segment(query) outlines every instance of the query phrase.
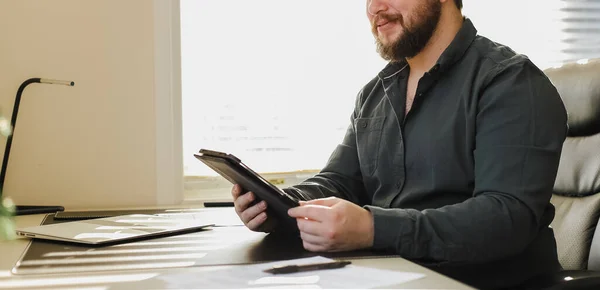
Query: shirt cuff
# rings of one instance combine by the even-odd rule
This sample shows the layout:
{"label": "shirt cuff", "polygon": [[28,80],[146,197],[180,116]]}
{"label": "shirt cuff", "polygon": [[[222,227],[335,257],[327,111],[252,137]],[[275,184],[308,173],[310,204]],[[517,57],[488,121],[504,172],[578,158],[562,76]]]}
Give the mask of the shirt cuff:
{"label": "shirt cuff", "polygon": [[410,232],[410,226],[405,222],[407,218],[409,218],[407,213],[401,209],[386,209],[379,207],[366,205],[365,208],[370,211],[373,217],[374,228],[373,249],[380,250],[392,250],[400,253],[400,247],[404,244],[409,245],[409,244],[401,242],[402,237]]}

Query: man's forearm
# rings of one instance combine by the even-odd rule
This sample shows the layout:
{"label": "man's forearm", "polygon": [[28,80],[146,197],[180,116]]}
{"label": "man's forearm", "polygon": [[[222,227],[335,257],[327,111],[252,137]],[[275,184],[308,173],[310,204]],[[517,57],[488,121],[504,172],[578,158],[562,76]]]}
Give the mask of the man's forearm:
{"label": "man's forearm", "polygon": [[437,261],[460,262],[486,262],[510,256],[522,251],[537,234],[540,229],[539,223],[528,207],[518,200],[506,195],[490,193],[483,194],[459,204],[447,206],[437,209],[429,209],[421,211],[410,209],[387,209],[371,206],[365,207],[373,213],[374,223],[374,248],[392,250],[406,258],[413,259],[429,259]]}
{"label": "man's forearm", "polygon": [[309,200],[334,196],[345,199],[360,205],[365,205],[368,201],[362,200],[363,192],[362,183],[356,181],[332,172],[322,172],[317,175],[308,179],[300,184],[284,189],[287,193],[291,194],[301,200]]}
{"label": "man's forearm", "polygon": [[[365,188],[362,182],[362,176],[355,147],[343,144],[339,144],[332,154],[327,164],[321,172],[299,184],[285,189],[284,190],[302,200],[308,200],[333,196],[345,199],[360,205],[365,205],[371,202],[367,196]],[[343,143],[351,143],[354,139],[352,131],[350,129]]]}

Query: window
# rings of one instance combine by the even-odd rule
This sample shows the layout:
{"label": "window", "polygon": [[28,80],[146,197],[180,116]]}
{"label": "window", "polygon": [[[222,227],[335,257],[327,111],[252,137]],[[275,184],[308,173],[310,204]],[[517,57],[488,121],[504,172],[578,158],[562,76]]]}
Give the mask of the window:
{"label": "window", "polygon": [[[213,1],[181,0],[184,166],[188,185],[194,181],[193,176],[217,176],[214,172],[193,157],[191,153],[203,148],[232,152],[258,172],[294,172],[321,169],[336,145],[340,142],[349,123],[356,95],[363,85],[376,75],[386,64],[377,54],[365,12],[365,1],[332,0],[324,1],[237,0]],[[463,13],[473,21],[480,34],[511,47],[516,51],[528,55],[541,69],[582,58],[600,57],[600,21],[600,1],[552,0],[517,0],[495,1],[465,0]],[[228,182],[221,182],[219,186],[229,187]]]}
{"label": "window", "polygon": [[560,8],[562,13],[562,21],[564,25],[563,37],[561,41],[564,43],[563,52],[566,56],[564,61],[573,61],[583,59],[600,58],[600,1],[596,0],[562,0],[563,4]]}
{"label": "window", "polygon": [[538,66],[543,69],[569,62],[600,57],[600,1],[596,0],[515,0],[493,1],[464,0],[464,6],[463,13],[473,21],[479,33],[495,41],[509,46],[519,53],[525,54]]}
{"label": "window", "polygon": [[361,87],[386,65],[375,51],[374,42],[365,14],[363,1],[332,0],[284,1],[272,0],[250,1],[205,1],[183,0],[181,4],[183,108],[184,152],[188,153],[184,157],[185,175],[217,175],[189,154],[201,148],[232,152],[258,172],[291,172],[301,170],[318,170],[324,165],[332,151],[342,138],[348,125],[356,96]]}

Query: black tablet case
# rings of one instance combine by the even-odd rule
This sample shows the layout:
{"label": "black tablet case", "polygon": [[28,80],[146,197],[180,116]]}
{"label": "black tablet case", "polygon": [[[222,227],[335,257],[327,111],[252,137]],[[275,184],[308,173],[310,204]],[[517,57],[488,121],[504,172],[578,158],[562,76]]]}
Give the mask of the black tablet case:
{"label": "black tablet case", "polygon": [[[319,255],[332,258],[361,258],[395,256],[385,252],[361,251],[330,253],[315,253],[304,250],[301,241],[298,236],[286,234],[269,234],[253,232],[242,226],[227,224],[194,233],[154,239],[130,243],[126,248],[132,250],[143,249],[150,250],[144,253],[121,253],[94,255],[90,252],[106,250],[120,250],[119,245],[103,247],[89,247],[50,241],[33,240],[20,260],[13,269],[13,273],[18,275],[64,273],[98,271],[96,267],[101,265],[110,270],[129,269],[149,269],[156,268],[155,263],[184,262],[193,262],[195,266],[206,266],[248,264],[309,257]],[[197,253],[189,251],[176,252],[177,248],[183,247],[187,248],[202,245],[203,241],[213,245],[236,242],[230,246],[220,249],[201,251],[207,255],[199,259],[190,258],[166,259],[157,260],[150,258],[159,255]],[[136,261],[119,262],[109,261],[113,257],[124,256],[141,257]],[[224,208],[217,210],[211,209],[211,214],[227,216],[231,214],[231,208]],[[105,258],[105,261],[90,263],[78,263],[82,259],[91,257],[98,258]],[[42,224],[50,224],[67,221],[53,219],[54,214],[49,214]],[[147,241],[158,242],[156,241],[176,242],[170,245],[146,245]],[[65,256],[47,255],[51,253],[64,253],[73,251],[73,255]],[[173,253],[167,252],[151,251],[155,249],[163,251],[167,248],[174,249]],[[56,263],[57,258],[60,262]]]}
{"label": "black tablet case", "polygon": [[255,194],[256,198],[255,202],[262,200],[266,201],[268,205],[267,210],[267,214],[276,216],[280,222],[287,228],[297,232],[297,224],[294,218],[290,217],[287,213],[288,209],[295,207],[299,205],[298,200],[271,184],[233,155],[205,149],[201,149],[199,154],[194,154],[195,157],[233,184],[238,184],[243,187],[245,191],[251,191]]}

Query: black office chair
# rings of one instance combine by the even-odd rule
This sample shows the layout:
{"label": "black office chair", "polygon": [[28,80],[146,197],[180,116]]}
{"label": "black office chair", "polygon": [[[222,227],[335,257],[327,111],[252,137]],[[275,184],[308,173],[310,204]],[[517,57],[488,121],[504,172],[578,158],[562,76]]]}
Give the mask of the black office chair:
{"label": "black office chair", "polygon": [[528,284],[533,289],[600,289],[600,227],[597,227],[600,216],[600,59],[577,63],[573,63],[544,71],[558,90],[567,109],[569,130],[568,136],[563,146],[562,155],[551,201],[556,209],[556,214],[551,226],[555,233],[559,260],[564,270],[556,274],[539,277]]}

